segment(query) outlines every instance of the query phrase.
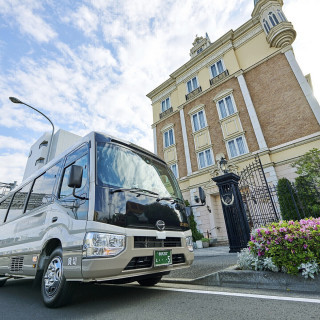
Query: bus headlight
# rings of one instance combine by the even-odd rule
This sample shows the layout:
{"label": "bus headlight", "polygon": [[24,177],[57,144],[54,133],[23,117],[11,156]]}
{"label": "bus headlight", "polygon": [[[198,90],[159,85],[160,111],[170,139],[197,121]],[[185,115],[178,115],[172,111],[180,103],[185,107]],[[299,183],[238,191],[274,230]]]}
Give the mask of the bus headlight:
{"label": "bus headlight", "polygon": [[85,235],[83,250],[83,256],[88,258],[95,257],[112,257],[117,255],[121,253],[125,248],[125,236],[123,235],[111,234],[94,232],[90,232]]}
{"label": "bus headlight", "polygon": [[188,236],[187,238],[186,236],[186,241],[187,247],[190,252],[193,252],[193,241],[192,236]]}

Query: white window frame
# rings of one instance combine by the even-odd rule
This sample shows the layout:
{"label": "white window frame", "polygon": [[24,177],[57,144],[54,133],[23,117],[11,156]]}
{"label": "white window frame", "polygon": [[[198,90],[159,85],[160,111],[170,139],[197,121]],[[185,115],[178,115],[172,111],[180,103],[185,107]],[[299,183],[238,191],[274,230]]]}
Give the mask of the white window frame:
{"label": "white window frame", "polygon": [[[177,180],[178,178],[179,180],[179,175],[178,164],[176,163],[173,164],[172,165],[171,163],[170,168]],[[174,165],[176,168],[176,176],[173,169]]]}
{"label": "white window frame", "polygon": [[[161,112],[163,112],[167,110],[171,107],[171,101],[170,97],[167,97],[167,98],[161,101]],[[163,104],[165,105],[165,109],[163,109]],[[167,102],[168,100],[168,104]]]}
{"label": "white window frame", "polygon": [[[172,127],[168,129],[163,132],[163,143],[164,149],[168,148],[176,143],[175,142],[174,128]],[[170,145],[166,146],[165,138],[165,134],[168,133],[168,140],[169,144]],[[168,132],[172,131],[173,143],[170,144],[170,133]]]}
{"label": "white window frame", "polygon": [[[193,77],[186,82],[186,90],[187,94],[191,92],[192,92],[198,88],[199,88],[199,83],[198,78],[199,77],[195,76]],[[196,79],[197,87],[194,87],[193,83],[193,79]],[[189,81],[191,84],[192,89],[193,90],[189,91],[188,86]]]}
{"label": "white window frame", "polygon": [[[249,153],[249,151],[246,140],[244,135],[240,135],[240,136],[235,137],[226,141],[226,146],[228,154],[229,159],[232,159]],[[236,141],[238,138],[242,138],[243,146],[244,144],[245,152],[241,154],[240,154],[238,145]],[[232,142],[230,141],[234,141],[234,143],[237,153],[237,155],[233,156],[231,155],[231,151],[229,147],[229,142]]]}
{"label": "white window frame", "polygon": [[[190,113],[191,119],[191,121],[193,132],[197,132],[207,127],[207,123],[205,111],[204,109],[202,109],[198,110],[198,111],[191,114]],[[203,112],[204,122],[204,127],[202,127],[200,126],[200,122],[199,118],[200,120],[199,113],[202,112]],[[197,115],[197,120],[199,128],[198,130],[195,130],[194,123],[193,119],[194,115]]]}
{"label": "white window frame", "polygon": [[[234,99],[233,94],[229,94],[225,96],[224,97],[219,99],[216,103],[216,105],[218,112],[220,120],[226,119],[228,117],[236,113],[237,113],[237,109],[236,104]],[[220,109],[219,102],[222,101],[223,99],[226,109],[227,116],[223,117],[222,116]],[[227,107],[226,97],[227,98],[230,97],[231,99],[232,104],[234,109],[234,111],[231,115]]]}
{"label": "white window frame", "polygon": [[[221,59],[217,61],[209,67],[210,75],[211,75],[211,79],[215,78],[216,77],[225,71],[226,71],[226,69],[223,59]],[[215,66],[216,66],[216,69],[219,73],[215,76],[214,76],[212,72],[212,67]],[[219,72],[218,68],[217,64],[218,66],[218,62],[221,62],[222,64],[222,68],[224,69],[220,72]]]}
{"label": "white window frame", "polygon": [[[197,156],[198,166],[199,170],[206,168],[215,164],[214,156],[213,153],[212,148],[209,148],[202,150],[198,152],[197,151]],[[208,164],[207,162],[206,155],[205,157],[204,155],[205,165],[206,166],[201,167],[200,164],[200,154],[203,153],[205,155],[205,153],[207,151],[209,151],[211,155],[212,160],[212,164]]]}

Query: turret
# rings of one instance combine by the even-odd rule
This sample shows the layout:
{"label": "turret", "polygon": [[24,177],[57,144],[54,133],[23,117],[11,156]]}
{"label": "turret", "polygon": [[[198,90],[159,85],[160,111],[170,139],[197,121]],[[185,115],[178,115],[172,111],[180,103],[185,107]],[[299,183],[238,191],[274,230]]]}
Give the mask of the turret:
{"label": "turret", "polygon": [[267,37],[267,40],[271,47],[281,48],[292,44],[296,37],[296,33],[291,22],[288,22],[282,10],[283,0],[254,0],[254,9],[252,13],[252,18],[258,17]]}

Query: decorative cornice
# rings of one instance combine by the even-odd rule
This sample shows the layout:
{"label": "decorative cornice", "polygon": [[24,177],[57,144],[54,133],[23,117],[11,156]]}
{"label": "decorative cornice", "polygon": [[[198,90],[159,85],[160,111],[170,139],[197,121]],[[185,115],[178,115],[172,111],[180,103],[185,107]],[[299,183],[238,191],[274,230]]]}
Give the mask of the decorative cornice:
{"label": "decorative cornice", "polygon": [[191,109],[188,113],[190,116],[200,110],[204,108],[205,106],[204,104],[200,104],[198,105],[197,105]]}
{"label": "decorative cornice", "polygon": [[253,30],[251,30],[248,32],[243,36],[236,39],[233,43],[235,49],[236,49],[242,45],[256,35],[264,31],[259,23]]}
{"label": "decorative cornice", "polygon": [[171,86],[164,91],[153,97],[152,101],[152,105],[153,104],[157,102],[163,98],[167,96],[173,91],[176,89],[176,85],[175,84]]}
{"label": "decorative cornice", "polygon": [[208,65],[220,56],[222,56],[224,52],[225,52],[232,48],[232,42],[230,41],[213,54],[191,69],[186,73],[181,76],[177,77],[176,82],[178,84],[185,81],[191,77],[194,74],[198,73],[199,70]]}

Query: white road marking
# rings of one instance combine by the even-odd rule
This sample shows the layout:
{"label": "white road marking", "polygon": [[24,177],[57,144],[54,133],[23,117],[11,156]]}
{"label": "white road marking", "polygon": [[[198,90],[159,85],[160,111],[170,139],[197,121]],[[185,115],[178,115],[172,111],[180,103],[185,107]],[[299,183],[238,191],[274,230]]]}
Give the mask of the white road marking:
{"label": "white road marking", "polygon": [[212,295],[233,296],[238,297],[253,298],[271,300],[287,301],[298,302],[315,303],[320,304],[320,300],[318,299],[299,298],[291,297],[280,296],[262,295],[255,294],[237,293],[230,292],[208,291],[204,290],[186,289],[171,288],[159,287],[143,287],[144,289],[159,290],[168,291],[181,292],[188,293],[205,294]]}

